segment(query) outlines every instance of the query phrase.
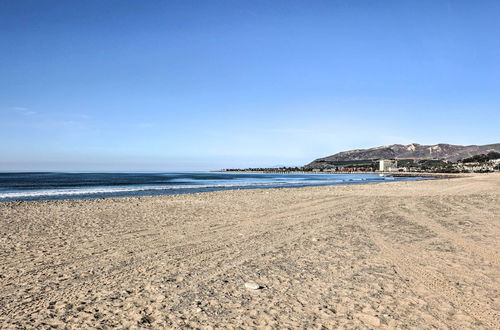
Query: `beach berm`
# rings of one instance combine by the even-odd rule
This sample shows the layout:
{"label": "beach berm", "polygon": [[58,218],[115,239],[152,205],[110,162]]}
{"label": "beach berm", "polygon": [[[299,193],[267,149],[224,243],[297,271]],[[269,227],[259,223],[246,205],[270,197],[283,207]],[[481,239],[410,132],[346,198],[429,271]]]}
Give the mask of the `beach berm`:
{"label": "beach berm", "polygon": [[108,199],[0,203],[0,328],[47,328],[52,326],[72,328],[251,328],[259,327],[287,328],[428,328],[499,329],[500,322],[500,174],[479,174],[450,179],[358,185],[256,190],[233,190],[183,195]]}

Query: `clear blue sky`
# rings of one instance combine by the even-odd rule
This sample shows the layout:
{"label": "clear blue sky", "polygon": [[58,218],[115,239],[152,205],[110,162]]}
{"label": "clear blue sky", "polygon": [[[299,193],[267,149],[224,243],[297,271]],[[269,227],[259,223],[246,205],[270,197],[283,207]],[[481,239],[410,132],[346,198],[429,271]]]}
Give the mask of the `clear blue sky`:
{"label": "clear blue sky", "polygon": [[196,170],[251,166],[302,165],[313,159],[344,150],[397,143],[423,143],[484,144],[500,142],[500,1],[375,1],[371,0],[317,1],[274,1],[263,0],[193,1],[87,0],[83,1],[1,0],[0,8],[0,170]]}

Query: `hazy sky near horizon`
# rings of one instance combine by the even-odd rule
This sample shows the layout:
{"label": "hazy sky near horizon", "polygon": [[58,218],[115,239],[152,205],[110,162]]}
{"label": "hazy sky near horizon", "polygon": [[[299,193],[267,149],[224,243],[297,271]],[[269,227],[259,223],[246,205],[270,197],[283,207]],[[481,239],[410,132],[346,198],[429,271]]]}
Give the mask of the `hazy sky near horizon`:
{"label": "hazy sky near horizon", "polygon": [[422,143],[483,144],[500,143],[500,1],[370,1],[267,1],[263,0],[219,1],[170,1],[88,0],[83,1],[5,0],[0,4],[0,170],[197,170],[252,166],[303,165],[313,159],[345,150],[397,143]]}

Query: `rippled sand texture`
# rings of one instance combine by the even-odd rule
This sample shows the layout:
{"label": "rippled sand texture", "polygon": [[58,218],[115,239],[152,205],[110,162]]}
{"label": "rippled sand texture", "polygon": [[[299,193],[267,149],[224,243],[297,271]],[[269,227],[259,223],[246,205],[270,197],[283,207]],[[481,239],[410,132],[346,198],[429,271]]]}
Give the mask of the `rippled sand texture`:
{"label": "rippled sand texture", "polygon": [[[261,327],[353,328],[400,327],[418,329],[433,328],[500,328],[500,175],[491,174],[448,180],[275,190],[224,191],[193,195],[98,200],[10,203],[0,203],[0,328],[65,326],[72,328],[104,327],[192,327],[196,328]],[[254,291],[252,282],[261,287]]]}

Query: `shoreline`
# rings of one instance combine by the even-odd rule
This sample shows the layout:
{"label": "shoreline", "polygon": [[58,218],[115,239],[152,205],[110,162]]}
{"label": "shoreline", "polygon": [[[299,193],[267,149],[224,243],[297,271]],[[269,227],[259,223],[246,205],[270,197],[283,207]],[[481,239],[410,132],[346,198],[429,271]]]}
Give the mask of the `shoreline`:
{"label": "shoreline", "polygon": [[[0,198],[0,203],[25,202],[57,201],[72,200],[88,200],[97,199],[130,198],[153,197],[167,196],[186,195],[205,193],[210,193],[219,191],[248,190],[288,189],[297,189],[311,187],[349,186],[352,185],[365,185],[385,183],[407,182],[402,180],[400,181],[351,181],[316,184],[311,184],[299,183],[280,186],[279,183],[259,184],[244,186],[211,187],[189,188],[193,191],[184,190],[180,187],[177,191],[165,189],[168,193],[151,193],[159,189],[152,189],[142,188],[136,191],[137,195],[123,193],[119,191],[115,192],[109,192],[110,196],[103,196],[104,192],[88,193],[72,193],[66,195],[62,192],[52,195],[40,195],[36,197],[32,197],[28,196],[24,198],[14,199],[14,197],[10,198]],[[444,176],[439,177],[425,176],[415,176],[416,179],[410,181],[434,180],[448,178]],[[398,177],[413,177],[411,176],[395,176]],[[115,196],[121,193],[124,195]],[[130,190],[132,193],[134,190]]]}
{"label": "shoreline", "polygon": [[457,177],[479,175],[486,174],[490,173],[451,173],[429,172],[378,172],[380,171],[372,172],[363,172],[361,171],[357,172],[353,171],[345,172],[324,172],[302,171],[243,171],[209,171],[212,173],[240,173],[245,174],[258,173],[267,174],[265,173],[274,174],[307,174],[318,175],[341,174],[360,175],[364,174],[369,175],[374,175],[379,174],[396,176],[401,177],[414,177],[418,176],[427,177],[431,176],[434,177]]}
{"label": "shoreline", "polygon": [[321,186],[286,189],[227,190],[181,195],[50,201],[0,203],[0,249],[3,261],[0,265],[0,323],[7,327],[151,327],[156,328],[215,327],[264,327],[397,328],[411,326],[419,328],[495,328],[500,318],[496,301],[500,295],[499,267],[500,235],[500,174],[466,176],[450,180],[430,180],[335,186]]}

